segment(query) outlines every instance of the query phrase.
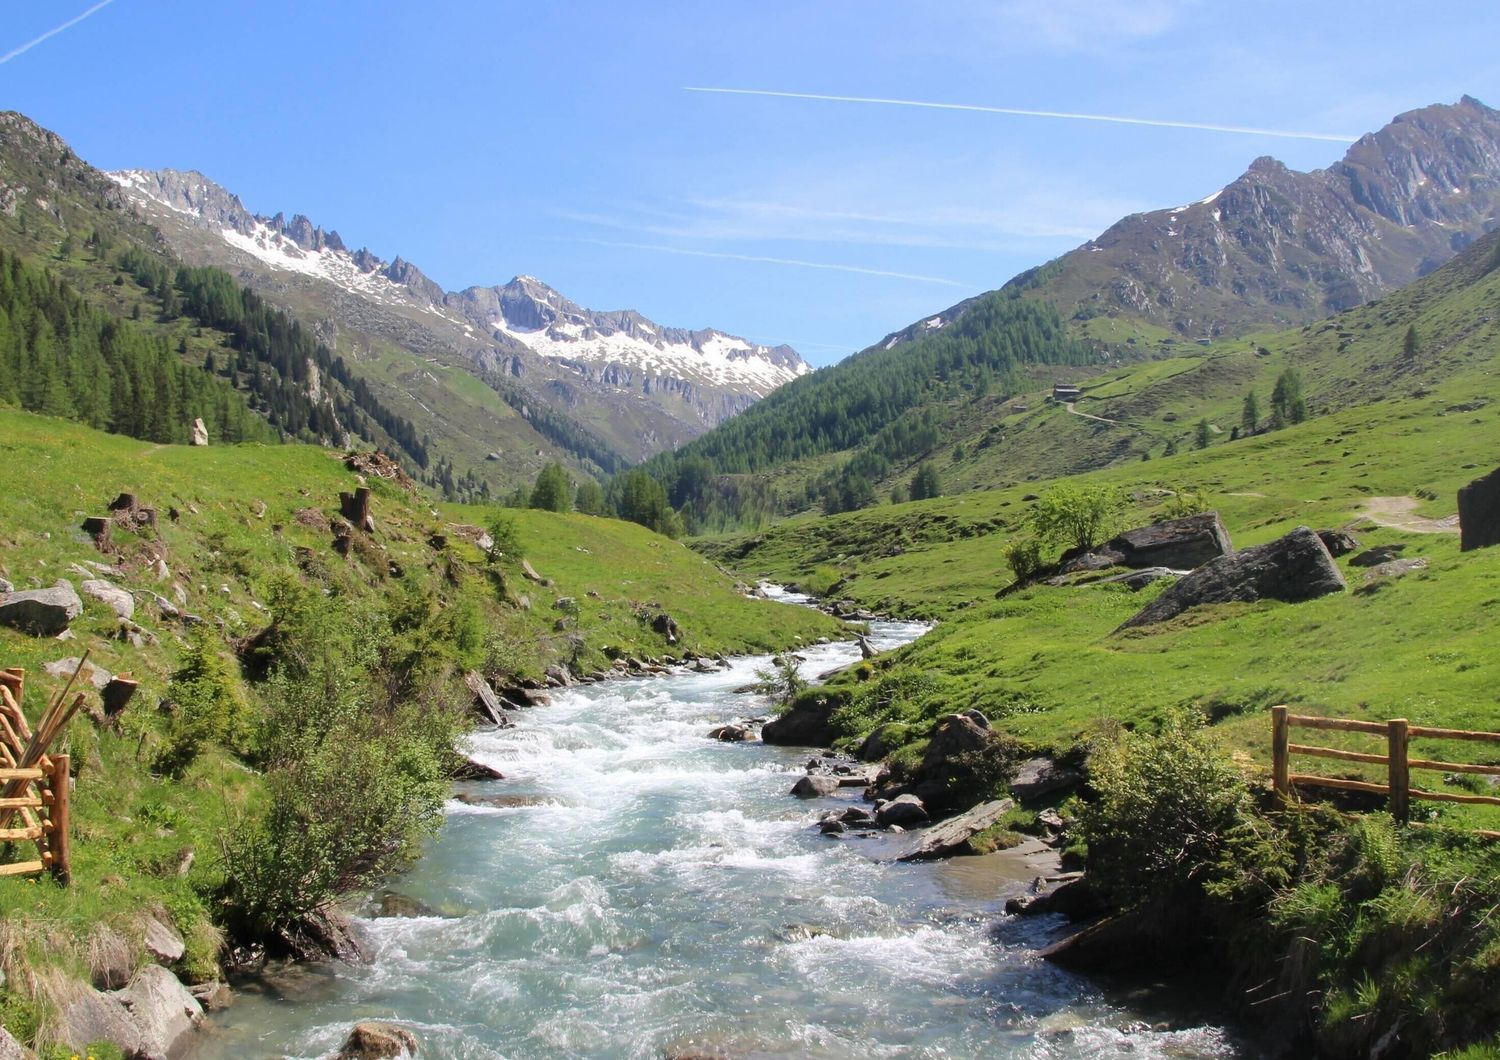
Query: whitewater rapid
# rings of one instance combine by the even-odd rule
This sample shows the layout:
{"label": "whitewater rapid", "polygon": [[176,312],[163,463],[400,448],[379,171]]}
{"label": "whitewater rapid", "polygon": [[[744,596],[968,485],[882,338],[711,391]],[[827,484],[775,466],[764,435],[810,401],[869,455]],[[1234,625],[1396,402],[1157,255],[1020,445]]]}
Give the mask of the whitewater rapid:
{"label": "whitewater rapid", "polygon": [[[473,757],[504,772],[506,780],[458,785],[457,794],[499,804],[450,801],[444,827],[415,869],[390,884],[429,915],[362,919],[375,953],[370,964],[290,968],[240,988],[236,1005],[214,1017],[196,1057],[328,1056],[361,1018],[399,1020],[416,1032],[423,1058],[724,1057],[1228,1057],[1242,1055],[1224,1032],[1213,1027],[1154,1028],[1083,981],[1036,958],[1058,925],[1003,916],[1004,889],[947,866],[882,864],[870,857],[871,841],[824,838],[814,825],[838,799],[803,802],[787,796],[812,751],[710,741],[711,726],[766,710],[754,695],[736,694],[770,660],[747,657],[715,672],[617,680],[554,692],[552,705],[515,712],[515,728],[473,736]],[[855,643],[807,647],[801,669],[811,677],[860,658]],[[873,623],[874,646],[889,649],[923,633],[917,623]]]}

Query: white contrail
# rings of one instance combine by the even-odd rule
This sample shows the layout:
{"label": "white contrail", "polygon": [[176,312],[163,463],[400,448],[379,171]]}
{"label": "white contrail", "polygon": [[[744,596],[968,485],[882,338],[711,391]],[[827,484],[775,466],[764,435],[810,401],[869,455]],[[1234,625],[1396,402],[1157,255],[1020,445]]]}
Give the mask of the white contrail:
{"label": "white contrail", "polygon": [[9,51],[0,56],[0,66],[6,63],[36,46],[78,24],[113,2],[115,0],[102,0],[78,15]]}
{"label": "white contrail", "polygon": [[569,238],[569,242],[579,242],[600,246],[641,250],[697,257],[713,258],[782,265],[813,269],[836,271],[930,283],[963,288],[971,286],[951,279],[924,275],[874,269],[847,265],[725,252],[697,250],[662,245],[581,238]]}
{"label": "white contrail", "polygon": [[1133,117],[1025,109],[883,98],[831,95],[734,88],[685,86],[686,91],[706,93],[759,96],[780,98],[883,105],[1098,122],[1194,130],[1226,133],[1349,143],[1357,140],[1356,136],[1280,130]]}

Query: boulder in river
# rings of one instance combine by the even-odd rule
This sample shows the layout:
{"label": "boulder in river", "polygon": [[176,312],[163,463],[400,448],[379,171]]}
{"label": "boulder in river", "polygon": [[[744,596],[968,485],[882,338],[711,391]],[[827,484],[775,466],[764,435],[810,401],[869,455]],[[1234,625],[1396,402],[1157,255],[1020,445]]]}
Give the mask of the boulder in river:
{"label": "boulder in river", "polygon": [[1166,621],[1193,607],[1214,603],[1249,602],[1270,599],[1296,603],[1346,589],[1345,580],[1319,536],[1304,525],[1272,542],[1218,558],[1187,575],[1118,628],[1122,630]]}
{"label": "boulder in river", "polygon": [[878,823],[884,826],[898,825],[902,827],[925,823],[929,818],[926,808],[921,799],[912,794],[903,794],[891,800],[877,803],[875,816]]}
{"label": "boulder in river", "polygon": [[354,1026],[334,1060],[392,1060],[396,1058],[415,1057],[419,1051],[416,1037],[409,1029],[393,1023],[378,1021],[361,1021]]}
{"label": "boulder in river", "polygon": [[911,849],[899,857],[900,861],[928,860],[972,853],[969,843],[974,836],[993,826],[1015,806],[1009,798],[983,803],[957,816],[931,826],[920,833]]}
{"label": "boulder in river", "polygon": [[791,790],[791,794],[799,798],[815,798],[828,796],[837,792],[840,787],[839,779],[833,776],[809,774],[800,778]]}
{"label": "boulder in river", "polygon": [[731,723],[716,727],[707,734],[708,738],[724,742],[749,742],[754,741],[755,737],[754,729],[746,724]]}
{"label": "boulder in river", "polygon": [[766,744],[809,747],[828,746],[837,736],[830,719],[834,704],[832,699],[819,695],[802,695],[783,714],[767,722],[760,736]]}

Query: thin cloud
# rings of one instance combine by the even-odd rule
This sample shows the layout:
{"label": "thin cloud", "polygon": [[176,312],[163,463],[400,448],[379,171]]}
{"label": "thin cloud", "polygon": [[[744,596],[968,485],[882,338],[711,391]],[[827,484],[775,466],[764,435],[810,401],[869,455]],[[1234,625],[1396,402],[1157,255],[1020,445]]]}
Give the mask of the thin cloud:
{"label": "thin cloud", "polygon": [[697,250],[653,244],[612,241],[568,236],[565,241],[601,246],[672,254],[686,256],[743,261],[892,278],[964,288],[971,286],[952,279],[823,262],[716,251]]}
{"label": "thin cloud", "polygon": [[752,89],[696,86],[684,86],[686,91],[704,93],[881,105],[996,114],[1192,130],[1234,134],[1351,143],[1359,137],[1349,135],[1281,130],[1123,116],[1026,109],[884,98],[818,94]]}
{"label": "thin cloud", "polygon": [[114,2],[114,0],[102,0],[72,18],[11,50],[0,56],[0,65],[4,64],[51,38],[73,27]]}

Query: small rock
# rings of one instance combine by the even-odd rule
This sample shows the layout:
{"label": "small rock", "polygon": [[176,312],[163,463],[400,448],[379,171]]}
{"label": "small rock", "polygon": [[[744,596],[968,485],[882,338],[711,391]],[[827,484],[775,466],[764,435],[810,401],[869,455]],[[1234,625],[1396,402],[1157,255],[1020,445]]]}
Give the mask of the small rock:
{"label": "small rock", "polygon": [[231,989],[226,983],[215,980],[205,983],[196,984],[189,987],[189,991],[206,1012],[220,1011],[229,1007],[233,1002],[233,994]]}
{"label": "small rock", "polygon": [[726,742],[746,742],[753,741],[755,735],[752,729],[747,726],[736,724],[727,724],[713,729],[707,734],[708,738]]}
{"label": "small rock", "polygon": [[[42,670],[49,675],[64,680],[70,679],[82,661],[78,656],[56,660],[43,664]],[[113,675],[90,662],[84,664],[84,669],[79,678],[90,683],[96,690],[103,690],[113,679]]]}
{"label": "small rock", "polygon": [[1382,578],[1394,578],[1403,576],[1414,571],[1425,569],[1430,565],[1426,557],[1413,557],[1401,559],[1391,560],[1369,568],[1364,575],[1367,582]]}
{"label": "small rock", "polygon": [[373,1021],[362,1021],[353,1027],[348,1037],[336,1055],[335,1060],[388,1060],[392,1058],[415,1057],[418,1051],[417,1039],[411,1031],[396,1024]]}
{"label": "small rock", "polygon": [[835,818],[822,820],[819,824],[819,829],[821,833],[826,835],[833,834],[841,834],[846,831],[846,827],[843,822]]}
{"label": "small rock", "polygon": [[1351,566],[1362,567],[1374,567],[1398,559],[1403,551],[1408,547],[1406,543],[1400,542],[1368,549],[1353,556],[1349,561]]}
{"label": "small rock", "polygon": [[205,446],[209,445],[209,439],[207,427],[202,418],[195,418],[192,425],[190,443],[193,446]]}
{"label": "small rock", "polygon": [[185,952],[185,943],[175,929],[155,917],[151,917],[147,919],[143,942],[147,951],[160,965],[169,966],[182,958]]}
{"label": "small rock", "polygon": [[808,775],[799,779],[790,792],[794,796],[805,799],[829,796],[839,790],[840,785],[837,778],[819,775]]}
{"label": "small rock", "polygon": [[1339,530],[1323,529],[1316,532],[1331,555],[1337,558],[1355,551],[1359,548],[1359,542],[1352,534]]}
{"label": "small rock", "polygon": [[129,592],[101,579],[88,578],[81,583],[82,593],[106,604],[119,618],[128,620],[133,617],[135,604],[133,598]]}

